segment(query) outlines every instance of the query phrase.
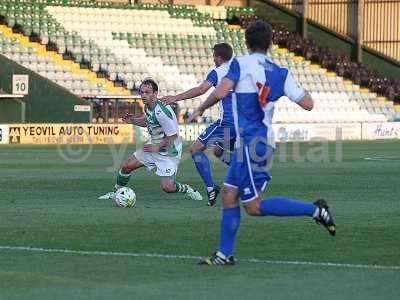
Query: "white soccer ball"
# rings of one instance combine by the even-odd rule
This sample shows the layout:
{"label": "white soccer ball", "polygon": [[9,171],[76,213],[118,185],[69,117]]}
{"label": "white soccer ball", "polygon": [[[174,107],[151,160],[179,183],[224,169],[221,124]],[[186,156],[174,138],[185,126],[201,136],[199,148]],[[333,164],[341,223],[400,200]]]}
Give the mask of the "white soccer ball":
{"label": "white soccer ball", "polygon": [[131,188],[127,187],[122,187],[116,191],[115,200],[117,206],[125,208],[129,208],[134,206],[136,202],[136,195],[134,191]]}

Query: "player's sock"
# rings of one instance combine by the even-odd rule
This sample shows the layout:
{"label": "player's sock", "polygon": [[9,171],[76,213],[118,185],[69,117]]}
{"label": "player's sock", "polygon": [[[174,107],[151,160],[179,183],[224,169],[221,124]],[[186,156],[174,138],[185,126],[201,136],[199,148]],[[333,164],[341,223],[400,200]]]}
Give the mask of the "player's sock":
{"label": "player's sock", "polygon": [[120,170],[118,173],[117,177],[117,181],[116,186],[122,187],[127,185],[131,176],[131,173],[125,174]]}
{"label": "player's sock", "polygon": [[211,172],[210,163],[208,158],[206,154],[202,151],[198,151],[192,155],[193,160],[195,164],[196,168],[203,180],[207,187],[214,187],[214,183]]}
{"label": "player's sock", "polygon": [[186,193],[188,191],[189,187],[188,185],[183,183],[177,182],[175,182],[176,188],[175,193]]}
{"label": "player's sock", "polygon": [[262,200],[260,204],[260,210],[262,215],[265,216],[271,215],[272,216],[310,216],[312,217],[316,209],[315,205],[311,203],[307,203],[282,197],[273,197],[266,199]]}
{"label": "player's sock", "polygon": [[219,251],[223,253],[227,257],[231,256],[233,252],[233,249],[236,238],[236,235],[239,228],[240,222],[240,207],[236,207],[234,208],[224,208],[222,212],[222,218],[220,232],[220,242]]}

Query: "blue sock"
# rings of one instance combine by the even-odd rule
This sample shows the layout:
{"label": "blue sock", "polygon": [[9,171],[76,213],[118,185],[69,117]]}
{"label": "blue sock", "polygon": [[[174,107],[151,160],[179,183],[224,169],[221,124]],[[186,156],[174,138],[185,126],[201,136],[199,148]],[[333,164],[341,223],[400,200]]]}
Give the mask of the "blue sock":
{"label": "blue sock", "polygon": [[192,155],[193,160],[195,164],[196,168],[207,187],[214,187],[214,183],[211,172],[210,163],[208,158],[206,154],[202,151],[198,151]]}
{"label": "blue sock", "polygon": [[313,216],[316,206],[311,203],[307,203],[294,200],[282,197],[274,197],[266,199],[261,201],[260,208],[261,214],[264,216],[272,215],[273,216]]}
{"label": "blue sock", "polygon": [[224,208],[222,212],[222,216],[220,238],[220,244],[219,251],[223,253],[227,257],[232,255],[237,232],[239,228],[240,222],[240,207],[233,208]]}

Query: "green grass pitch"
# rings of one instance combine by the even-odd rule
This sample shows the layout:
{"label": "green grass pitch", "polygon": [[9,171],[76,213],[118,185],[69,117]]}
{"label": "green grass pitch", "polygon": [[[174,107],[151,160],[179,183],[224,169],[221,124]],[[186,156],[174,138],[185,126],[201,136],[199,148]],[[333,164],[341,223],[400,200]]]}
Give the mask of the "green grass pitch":
{"label": "green grass pitch", "polygon": [[[115,180],[114,161],[125,158],[135,147],[77,146],[73,150],[81,150],[81,156],[89,151],[85,161],[66,162],[60,154],[60,149],[65,157],[68,149],[48,146],[0,146],[0,299],[288,299],[400,299],[400,268],[382,268],[362,267],[358,265],[400,266],[400,141],[379,142],[343,142],[343,161],[335,162],[335,145],[329,144],[329,162],[296,162],[291,159],[275,161],[272,170],[273,179],[264,195],[284,195],[311,201],[321,196],[328,200],[337,223],[337,236],[333,238],[323,228],[307,218],[248,217],[242,209],[242,222],[235,254],[239,261],[235,267],[217,268],[196,265],[197,261],[194,257],[207,256],[217,248],[219,233],[220,201],[216,207],[206,207],[206,201],[194,202],[180,195],[163,194],[159,187],[159,179],[142,169],[133,175],[130,184],[137,194],[137,205],[130,209],[117,208],[113,202],[96,200],[99,195],[110,190]],[[201,190],[202,183],[187,153],[180,167],[178,178]],[[215,180],[221,183],[226,169],[222,163],[214,163]],[[310,153],[316,144],[300,144],[300,155]],[[13,247],[32,247],[50,249],[49,252],[18,249]],[[70,249],[73,253],[54,252],[54,249]],[[290,157],[293,147],[289,144],[286,150]],[[288,262],[310,262],[314,264],[292,264]],[[239,259],[257,259],[262,261],[254,262]],[[366,157],[381,158],[369,161]],[[175,255],[179,257],[166,257],[162,255]],[[143,256],[152,253],[159,256]],[[118,256],[115,252],[128,254]]]}

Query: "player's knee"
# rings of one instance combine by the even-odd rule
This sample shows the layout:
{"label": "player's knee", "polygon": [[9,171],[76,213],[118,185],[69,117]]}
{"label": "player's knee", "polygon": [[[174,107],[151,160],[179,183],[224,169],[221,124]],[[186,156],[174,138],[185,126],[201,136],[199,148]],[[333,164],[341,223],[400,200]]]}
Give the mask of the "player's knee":
{"label": "player's knee", "polygon": [[199,151],[192,145],[190,149],[191,155],[193,155],[197,152]]}
{"label": "player's knee", "polygon": [[121,172],[124,174],[128,174],[132,172],[133,171],[133,167],[132,169],[131,167],[128,163],[124,163],[121,168]]}
{"label": "player's knee", "polygon": [[224,199],[228,199],[229,197],[229,193],[228,188],[227,190],[224,186],[221,191],[221,198]]}
{"label": "player's knee", "polygon": [[247,202],[244,206],[247,214],[251,216],[259,216],[261,215],[259,201],[254,200],[256,201]]}
{"label": "player's knee", "polygon": [[190,151],[193,156],[196,152],[203,151],[205,148],[205,146],[198,141],[194,142],[190,148]]}
{"label": "player's knee", "polygon": [[217,147],[214,147],[214,155],[218,158],[220,158],[223,154],[223,150]]}
{"label": "player's knee", "polygon": [[190,151],[192,155],[193,155],[198,152],[202,150],[197,146],[195,145],[197,144],[195,144],[191,146]]}
{"label": "player's knee", "polygon": [[169,193],[171,193],[175,191],[175,183],[171,181],[166,181],[164,182],[165,181],[161,182],[161,188],[164,192]]}
{"label": "player's knee", "polygon": [[229,208],[236,207],[240,204],[239,203],[237,192],[238,191],[227,188],[224,186],[221,191],[222,206],[225,208]]}

